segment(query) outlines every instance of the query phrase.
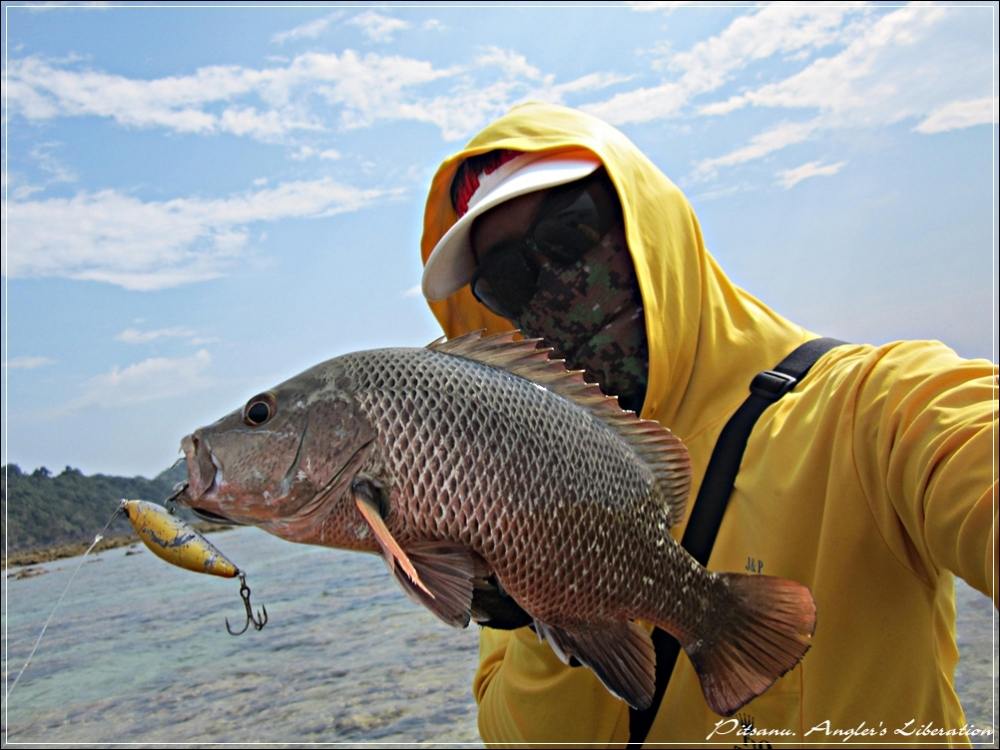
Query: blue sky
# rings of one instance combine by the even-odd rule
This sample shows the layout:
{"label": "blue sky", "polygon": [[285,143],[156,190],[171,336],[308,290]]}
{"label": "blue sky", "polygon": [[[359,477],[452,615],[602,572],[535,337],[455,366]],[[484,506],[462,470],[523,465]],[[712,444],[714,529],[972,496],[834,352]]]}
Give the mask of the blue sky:
{"label": "blue sky", "polygon": [[180,437],[243,403],[247,397],[329,356],[366,347],[423,345],[441,333],[419,294],[419,241],[424,192],[437,165],[490,120],[521,100],[542,99],[588,110],[620,128],[690,196],[710,248],[735,281],[789,317],[825,335],[875,344],[902,338],[940,338],[964,356],[996,359],[997,5],[767,5],[687,7],[680,3],[526,7],[384,5],[204,7],[49,4],[40,9],[4,3],[3,117],[4,463],[151,476],[177,459]]}

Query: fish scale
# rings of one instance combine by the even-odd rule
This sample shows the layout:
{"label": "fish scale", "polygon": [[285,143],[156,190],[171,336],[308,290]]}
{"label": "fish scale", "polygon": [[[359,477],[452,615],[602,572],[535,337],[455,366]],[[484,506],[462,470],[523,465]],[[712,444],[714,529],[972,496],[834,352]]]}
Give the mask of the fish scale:
{"label": "fish scale", "polygon": [[491,601],[496,582],[533,618],[535,630],[566,663],[575,657],[615,694],[638,709],[650,705],[655,685],[655,652],[647,629],[635,621],[652,622],[677,637],[698,673],[710,708],[729,716],[797,663],[808,649],[815,624],[815,606],[807,587],[786,579],[707,571],[673,540],[668,529],[683,518],[691,482],[690,464],[684,444],[660,424],[640,419],[549,356],[550,350],[510,333],[486,337],[478,333],[416,349],[386,349],[352,353],[329,360],[253,398],[243,408],[183,439],[189,474],[188,490],[178,500],[211,513],[258,526],[293,541],[380,553],[406,593],[450,625],[465,626],[472,619],[491,619],[476,601]]}
{"label": "fish scale", "polygon": [[[360,407],[376,426],[379,444],[367,468],[377,474],[383,467],[392,478],[391,509],[387,524],[401,543],[419,539],[460,540],[482,555],[506,589],[541,619],[578,618],[580,612],[630,618],[640,616],[625,584],[636,567],[663,569],[667,558],[638,561],[624,554],[631,536],[654,533],[657,518],[665,519],[667,511],[655,495],[651,473],[616,435],[581,409],[526,380],[502,374],[505,388],[496,388],[478,363],[426,349],[365,352],[345,357],[345,373],[351,381]],[[438,444],[461,452],[460,472],[454,471],[435,454]],[[558,576],[542,575],[555,553],[567,560]],[[582,575],[585,580],[572,597],[568,587]],[[480,528],[506,529],[506,533],[482,536]],[[588,534],[595,526],[613,530],[609,535]],[[588,560],[605,559],[601,568],[588,567]],[[563,450],[542,451],[546,445],[559,445]],[[557,498],[551,496],[553,485],[561,491]],[[415,424],[423,426],[411,439]],[[559,436],[575,436],[569,444]]]}

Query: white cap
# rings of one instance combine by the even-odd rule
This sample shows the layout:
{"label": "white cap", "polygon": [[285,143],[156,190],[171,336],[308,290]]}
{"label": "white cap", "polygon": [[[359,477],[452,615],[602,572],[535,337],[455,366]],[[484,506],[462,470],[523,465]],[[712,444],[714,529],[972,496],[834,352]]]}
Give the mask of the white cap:
{"label": "white cap", "polygon": [[469,282],[476,268],[475,260],[471,251],[469,233],[475,218],[503,202],[528,193],[568,183],[588,176],[602,164],[595,155],[575,154],[570,156],[528,152],[520,155],[503,164],[493,172],[479,175],[479,185],[468,201],[468,209],[436,244],[426,263],[422,279],[423,295],[430,300],[442,300]]}

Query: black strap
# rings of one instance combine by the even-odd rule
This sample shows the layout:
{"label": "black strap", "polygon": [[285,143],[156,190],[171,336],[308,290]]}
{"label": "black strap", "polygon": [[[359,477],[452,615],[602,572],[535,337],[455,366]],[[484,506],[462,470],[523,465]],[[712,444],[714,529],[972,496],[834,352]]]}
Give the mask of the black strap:
{"label": "black strap", "polygon": [[[735,482],[749,436],[760,414],[802,380],[816,361],[829,350],[845,343],[835,339],[821,338],[809,341],[798,347],[774,368],[757,374],[750,384],[750,395],[733,415],[722,430],[714,448],[700,489],[681,543],[704,567],[707,563]],[[680,648],[677,639],[656,627],[652,635],[656,658],[656,686],[651,706],[643,711],[630,708],[630,727],[629,748],[639,748],[645,741],[668,685]]]}

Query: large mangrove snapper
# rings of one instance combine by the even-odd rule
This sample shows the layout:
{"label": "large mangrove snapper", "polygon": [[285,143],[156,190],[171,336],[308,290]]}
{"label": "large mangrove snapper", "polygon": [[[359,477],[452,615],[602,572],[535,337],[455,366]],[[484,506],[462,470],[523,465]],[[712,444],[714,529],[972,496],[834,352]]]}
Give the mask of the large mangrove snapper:
{"label": "large mangrove snapper", "polygon": [[654,692],[655,655],[648,629],[635,620],[654,623],[677,637],[698,672],[707,702],[719,714],[730,715],[793,667],[809,648],[816,612],[809,590],[796,582],[770,577],[708,572],[671,538],[667,529],[683,517],[690,484],[690,463],[683,443],[656,422],[641,420],[555,361],[534,341],[514,341],[515,333],[484,337],[477,333],[419,348],[364,351],[333,358],[249,400],[244,407],[182,439],[190,479],[178,500],[207,515],[255,525],[290,541],[380,553],[405,592],[452,626],[487,617],[473,608],[473,593],[494,579],[534,620],[535,629],[567,663],[572,656],[591,669],[610,691],[638,709],[649,706]]}

